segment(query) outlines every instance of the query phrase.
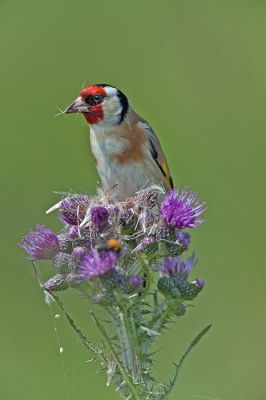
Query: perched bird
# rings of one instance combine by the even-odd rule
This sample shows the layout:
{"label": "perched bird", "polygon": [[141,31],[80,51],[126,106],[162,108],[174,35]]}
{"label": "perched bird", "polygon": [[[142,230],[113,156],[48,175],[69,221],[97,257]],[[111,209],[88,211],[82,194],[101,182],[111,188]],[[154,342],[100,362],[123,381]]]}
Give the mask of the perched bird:
{"label": "perched bird", "polygon": [[65,114],[74,113],[82,113],[90,127],[90,140],[92,152],[95,164],[102,182],[104,189],[108,190],[117,183],[117,199],[122,200],[134,196],[136,192],[152,184],[161,184],[164,188],[167,191],[174,187],[167,162],[158,139],[156,135],[148,123],[134,111],[130,105],[126,96],[118,89],[110,85],[104,84],[95,84],[85,88],[80,92],[78,97],[64,112]]}

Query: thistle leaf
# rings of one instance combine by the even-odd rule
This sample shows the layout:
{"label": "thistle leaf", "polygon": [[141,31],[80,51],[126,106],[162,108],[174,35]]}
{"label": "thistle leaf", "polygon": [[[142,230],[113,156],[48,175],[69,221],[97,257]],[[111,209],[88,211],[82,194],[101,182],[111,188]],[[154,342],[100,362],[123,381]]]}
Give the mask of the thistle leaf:
{"label": "thistle leaf", "polygon": [[175,367],[175,371],[173,375],[170,379],[169,383],[165,385],[165,395],[169,395],[170,394],[177,379],[177,378],[182,366],[185,359],[191,350],[207,332],[210,328],[211,324],[210,325],[203,329],[190,344],[189,346],[180,359],[178,363],[178,364],[173,363]]}

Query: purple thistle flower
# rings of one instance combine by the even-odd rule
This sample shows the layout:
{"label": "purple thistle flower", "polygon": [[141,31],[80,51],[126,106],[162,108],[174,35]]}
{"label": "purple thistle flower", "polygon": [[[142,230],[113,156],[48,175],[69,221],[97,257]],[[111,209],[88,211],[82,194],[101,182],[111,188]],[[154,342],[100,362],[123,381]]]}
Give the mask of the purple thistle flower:
{"label": "purple thistle flower", "polygon": [[184,277],[185,278],[187,278],[192,269],[194,268],[198,260],[194,261],[195,255],[193,252],[192,256],[187,259],[186,263],[185,263],[181,261],[182,257],[182,255],[176,256],[178,257],[173,257],[171,258],[165,257],[164,262],[164,266],[163,273],[164,273],[170,276],[176,275],[180,275]]}
{"label": "purple thistle flower", "polygon": [[163,221],[168,224],[175,228],[179,229],[192,228],[197,226],[205,220],[198,218],[205,210],[204,208],[205,202],[200,203],[201,199],[197,194],[192,191],[189,191],[189,187],[185,187],[179,195],[179,187],[177,188],[174,187],[164,198],[162,202],[160,211],[163,217]]}
{"label": "purple thistle flower", "polygon": [[75,248],[74,248],[71,254],[71,259],[78,261],[79,261],[83,260],[86,255],[86,251],[84,247],[79,246]]}
{"label": "purple thistle flower", "polygon": [[47,260],[51,259],[60,252],[58,236],[52,232],[49,228],[44,225],[35,224],[37,231],[30,230],[30,233],[23,238],[23,243],[18,245],[22,248],[30,255],[30,259],[34,261],[41,260]]}
{"label": "purple thistle flower", "polygon": [[73,239],[77,238],[79,235],[79,230],[78,226],[72,226],[69,231],[69,237]]}
{"label": "purple thistle flower", "polygon": [[59,210],[63,221],[68,224],[71,225],[79,225],[79,224],[85,217],[86,213],[90,200],[88,196],[81,194],[77,195],[75,195],[66,197],[61,200]]}
{"label": "purple thistle flower", "polygon": [[98,227],[99,228],[103,228],[107,226],[108,222],[108,210],[104,207],[100,207],[100,206],[98,207],[92,207],[91,211],[91,215],[92,223]]}
{"label": "purple thistle flower", "polygon": [[139,276],[135,275],[133,276],[128,277],[127,276],[126,281],[128,285],[132,285],[132,287],[138,287],[141,283],[142,282]]}
{"label": "purple thistle flower", "polygon": [[187,249],[190,243],[190,234],[186,232],[178,231],[176,233],[176,241],[185,248]]}
{"label": "purple thistle flower", "polygon": [[103,251],[99,253],[93,249],[87,256],[85,256],[79,267],[79,274],[83,280],[87,280],[97,276],[101,276],[115,267],[115,263],[118,259],[120,255],[119,253]]}

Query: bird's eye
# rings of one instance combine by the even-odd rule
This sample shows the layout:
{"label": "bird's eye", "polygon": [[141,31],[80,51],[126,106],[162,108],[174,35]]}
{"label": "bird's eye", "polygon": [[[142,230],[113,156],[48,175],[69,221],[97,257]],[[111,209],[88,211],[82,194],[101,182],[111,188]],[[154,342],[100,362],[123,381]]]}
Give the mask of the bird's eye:
{"label": "bird's eye", "polygon": [[103,96],[100,94],[94,94],[96,95],[91,95],[87,98],[84,100],[91,106],[96,106],[96,105],[101,103],[103,99]]}
{"label": "bird's eye", "polygon": [[92,96],[93,102],[96,104],[98,104],[102,101],[103,97],[101,94],[96,94]]}

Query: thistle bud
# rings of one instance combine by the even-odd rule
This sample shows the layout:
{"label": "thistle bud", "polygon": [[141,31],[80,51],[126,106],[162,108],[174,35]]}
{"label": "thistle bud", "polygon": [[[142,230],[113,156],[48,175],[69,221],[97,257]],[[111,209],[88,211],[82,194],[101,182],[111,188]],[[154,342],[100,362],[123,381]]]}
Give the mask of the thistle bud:
{"label": "thistle bud", "polygon": [[64,252],[71,253],[71,252],[73,248],[73,239],[67,233],[63,233],[59,235],[58,234],[58,238],[60,251]]}
{"label": "thistle bud", "polygon": [[63,273],[64,274],[70,271],[71,270],[70,263],[70,255],[62,252],[60,252],[52,259],[55,268],[59,273]]}
{"label": "thistle bud", "polygon": [[159,278],[157,285],[159,291],[167,298],[172,298],[177,299],[181,298],[181,294],[180,290],[176,287],[175,287],[174,283],[171,278],[167,277],[164,276],[164,277]]}
{"label": "thistle bud", "polygon": [[197,279],[188,283],[188,286],[185,294],[184,295],[184,299],[187,300],[191,300],[195,298],[200,292],[203,289],[204,285],[204,281],[201,279]]}
{"label": "thistle bud", "polygon": [[50,291],[62,291],[66,290],[69,286],[66,280],[66,279],[65,275],[59,274],[56,275],[48,280],[48,281],[44,283],[44,288]]}

